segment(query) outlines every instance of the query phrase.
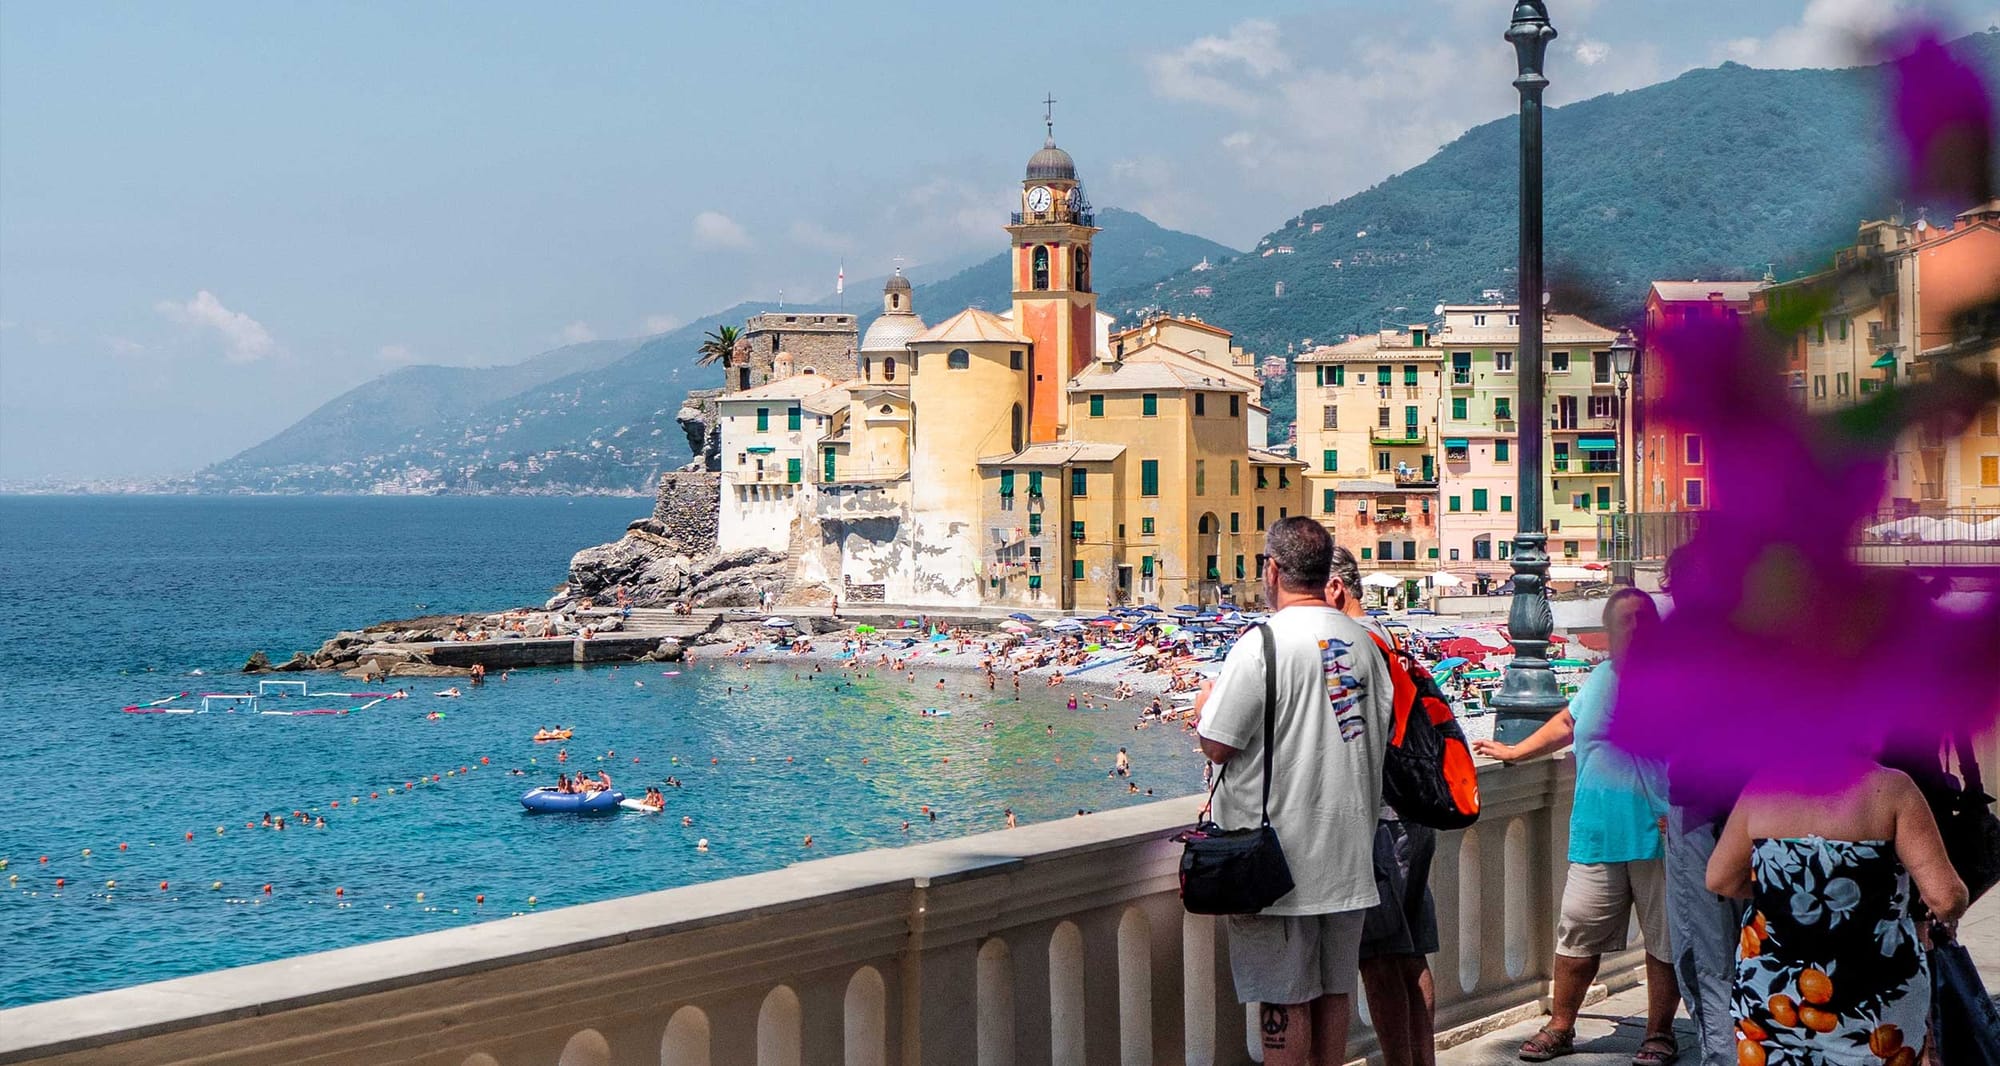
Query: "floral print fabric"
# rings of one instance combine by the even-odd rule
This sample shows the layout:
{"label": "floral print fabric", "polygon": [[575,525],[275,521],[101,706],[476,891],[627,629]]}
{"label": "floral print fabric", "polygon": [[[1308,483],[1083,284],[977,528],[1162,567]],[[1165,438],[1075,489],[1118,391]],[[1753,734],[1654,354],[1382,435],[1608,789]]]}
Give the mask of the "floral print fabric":
{"label": "floral print fabric", "polygon": [[1926,957],[1909,914],[1909,878],[1888,841],[1833,841],[1815,837],[1755,840],[1752,855],[1753,901],[1741,931],[1733,1005],[1737,1026],[1739,1066],[1915,1066],[1926,1036],[1930,984]]}

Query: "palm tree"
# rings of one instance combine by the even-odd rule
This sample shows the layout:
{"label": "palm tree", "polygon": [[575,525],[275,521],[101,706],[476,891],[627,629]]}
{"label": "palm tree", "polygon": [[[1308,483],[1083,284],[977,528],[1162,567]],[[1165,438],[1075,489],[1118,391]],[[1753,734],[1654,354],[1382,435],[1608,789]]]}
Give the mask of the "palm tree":
{"label": "palm tree", "polygon": [[735,327],[726,325],[707,333],[697,352],[697,365],[704,366],[727,362],[733,354],[739,338],[739,330]]}

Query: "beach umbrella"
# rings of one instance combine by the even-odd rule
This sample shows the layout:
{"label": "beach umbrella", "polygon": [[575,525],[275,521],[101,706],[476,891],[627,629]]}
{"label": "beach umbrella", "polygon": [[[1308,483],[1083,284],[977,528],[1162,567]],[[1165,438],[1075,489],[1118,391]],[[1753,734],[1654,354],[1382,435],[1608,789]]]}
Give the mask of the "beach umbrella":
{"label": "beach umbrella", "polygon": [[1009,632],[1025,632],[1032,631],[1032,627],[1024,623],[1010,619],[1002,623],[1000,628]]}
{"label": "beach umbrella", "polygon": [[1034,623],[1036,620],[1033,616],[1022,612],[1017,612],[1007,615],[1008,618],[1015,621],[1025,623]]}
{"label": "beach umbrella", "polygon": [[1175,614],[1191,614],[1198,613],[1202,610],[1202,606],[1191,604],[1177,605],[1173,610]]}
{"label": "beach umbrella", "polygon": [[1158,612],[1162,610],[1158,605],[1152,604],[1141,604],[1132,609],[1136,611],[1143,612]]}
{"label": "beach umbrella", "polygon": [[1375,588],[1392,588],[1399,587],[1402,583],[1401,579],[1391,575],[1379,573],[1373,573],[1363,576],[1362,583],[1364,587]]}
{"label": "beach umbrella", "polygon": [[793,627],[795,623],[788,619],[779,617],[775,617],[764,620],[763,625],[768,628],[780,629]]}
{"label": "beach umbrella", "polygon": [[1103,616],[1091,620],[1088,624],[1099,627],[1114,626],[1121,624],[1122,620],[1114,616]]}
{"label": "beach umbrella", "polygon": [[1453,657],[1442,660],[1431,670],[1435,674],[1445,674],[1467,664],[1469,660],[1462,657]]}
{"label": "beach umbrella", "polygon": [[878,632],[877,628],[871,624],[864,623],[854,627],[854,632],[858,634],[872,634]]}
{"label": "beach umbrella", "polygon": [[1458,587],[1464,584],[1463,579],[1448,571],[1441,570],[1430,575],[1432,584],[1436,587]]}

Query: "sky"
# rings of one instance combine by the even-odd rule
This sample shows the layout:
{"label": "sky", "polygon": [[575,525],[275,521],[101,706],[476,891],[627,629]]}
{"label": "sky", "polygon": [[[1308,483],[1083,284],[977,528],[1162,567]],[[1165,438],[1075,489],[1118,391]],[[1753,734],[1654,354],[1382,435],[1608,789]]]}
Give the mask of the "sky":
{"label": "sky", "polygon": [[[843,262],[850,280],[999,250],[1024,163],[1044,137],[1042,96],[1055,95],[1055,139],[1073,154],[1092,199],[1242,248],[1302,210],[1364,189],[1516,106],[1506,0],[1157,0],[1032,6],[879,0],[864,6],[749,0],[733,3],[46,3],[12,0],[0,6],[0,481],[164,476],[193,470],[263,440],[347,388],[406,364],[504,364],[574,341],[653,334],[744,300],[825,296]],[[1552,0],[1551,103],[1635,88],[1726,60],[1767,67],[1849,65],[1854,31],[1879,24],[1898,0]],[[1995,0],[1972,0],[1949,16],[1957,30],[2000,23]]]}

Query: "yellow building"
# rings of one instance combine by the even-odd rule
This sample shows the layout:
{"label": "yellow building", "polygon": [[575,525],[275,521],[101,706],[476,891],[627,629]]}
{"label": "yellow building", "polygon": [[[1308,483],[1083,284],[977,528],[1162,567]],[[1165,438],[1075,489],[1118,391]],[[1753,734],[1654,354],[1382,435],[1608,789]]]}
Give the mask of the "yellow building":
{"label": "yellow building", "polygon": [[1429,325],[1413,325],[1307,351],[1297,358],[1295,367],[1298,452],[1305,465],[1308,512],[1327,526],[1337,542],[1353,551],[1365,570],[1416,582],[1440,569],[1438,518],[1439,418],[1444,350],[1435,346]]}
{"label": "yellow building", "polygon": [[883,311],[857,346],[858,376],[831,389],[782,380],[732,398],[731,416],[781,392],[818,436],[775,442],[785,450],[784,478],[793,478],[799,453],[819,460],[804,476],[812,492],[751,492],[721,546],[780,546],[794,559],[793,598],[880,601],[935,608],[999,605],[1093,611],[1128,603],[1257,603],[1263,535],[1269,523],[1304,509],[1301,464],[1263,449],[1268,421],[1254,357],[1232,343],[1229,331],[1195,319],[1159,318],[1113,336],[1097,313],[1089,277],[1090,215],[1072,160],[1050,140],[1031,160],[1011,226],[1017,272],[1013,305],[1005,316],[968,308],[927,329],[914,310],[910,283],[898,274],[885,285]]}

